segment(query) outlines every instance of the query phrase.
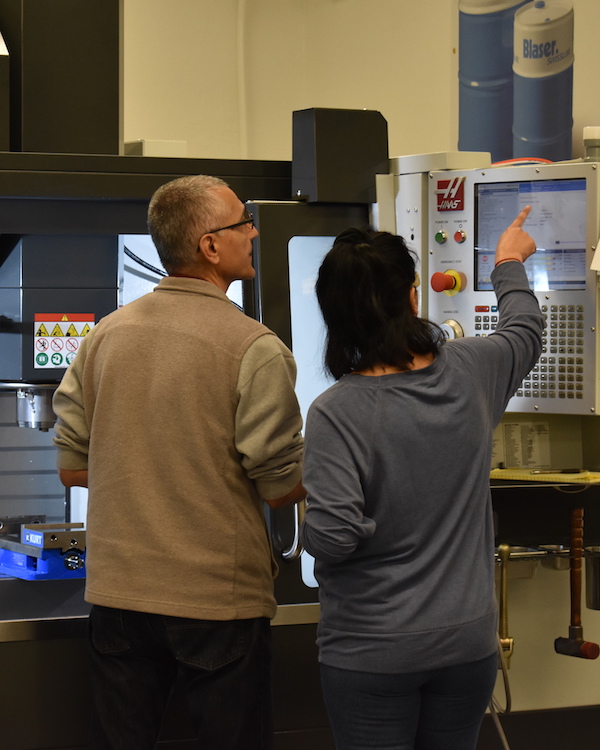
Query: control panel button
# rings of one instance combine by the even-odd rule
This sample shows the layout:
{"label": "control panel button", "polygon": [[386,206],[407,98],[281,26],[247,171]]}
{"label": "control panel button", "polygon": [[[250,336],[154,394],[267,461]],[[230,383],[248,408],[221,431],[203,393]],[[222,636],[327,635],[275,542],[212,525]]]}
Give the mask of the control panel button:
{"label": "control panel button", "polygon": [[460,244],[464,243],[466,240],[466,234],[464,230],[460,229],[454,233],[454,241]]}
{"label": "control panel button", "polygon": [[435,241],[439,244],[445,244],[448,238],[447,234],[444,230],[440,230],[436,233],[435,237]]}
{"label": "control panel button", "polygon": [[453,269],[449,269],[444,272],[437,272],[433,273],[430,282],[432,289],[437,292],[441,292],[448,296],[453,296],[465,289],[467,285],[467,278],[463,273]]}
{"label": "control panel button", "polygon": [[454,289],[457,283],[457,280],[455,276],[446,273],[436,272],[431,276],[431,286],[434,291],[441,292]]}

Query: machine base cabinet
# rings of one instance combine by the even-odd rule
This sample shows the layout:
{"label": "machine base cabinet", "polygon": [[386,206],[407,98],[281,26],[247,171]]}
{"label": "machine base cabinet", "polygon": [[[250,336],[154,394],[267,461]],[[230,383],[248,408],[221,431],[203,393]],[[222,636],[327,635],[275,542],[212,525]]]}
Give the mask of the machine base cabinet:
{"label": "machine base cabinet", "polygon": [[[87,718],[89,710],[89,690],[86,666],[85,617],[80,622],[81,637],[0,642],[0,714],[2,721],[0,747],[14,750],[85,750],[87,738]],[[334,750],[320,691],[314,624],[273,626],[273,670],[275,725],[275,750]],[[175,693],[168,711],[158,747],[162,750],[211,750],[200,746],[193,738],[193,731],[182,694]]]}
{"label": "machine base cabinet", "polygon": [[[85,750],[89,699],[86,669],[85,639],[74,638],[0,643],[0,661],[3,678],[0,682],[0,703],[2,719],[2,747],[11,750]],[[335,750],[320,694],[313,625],[274,626],[275,750]],[[574,747],[597,748],[600,706],[585,706],[542,711],[518,712],[500,716],[511,750],[529,750],[542,747],[546,750],[563,750]],[[166,719],[159,750],[211,750],[197,746],[181,696],[175,695]],[[476,750],[503,750],[491,717],[486,715]]]}
{"label": "machine base cabinet", "polygon": [[[551,710],[515,712],[499,717],[511,750],[532,750],[537,747],[545,750],[565,750],[569,748],[585,748],[590,750],[598,746],[598,728],[600,724],[600,706],[585,706],[579,707],[560,708]],[[502,750],[503,747],[491,717],[486,715],[480,734],[477,750]]]}

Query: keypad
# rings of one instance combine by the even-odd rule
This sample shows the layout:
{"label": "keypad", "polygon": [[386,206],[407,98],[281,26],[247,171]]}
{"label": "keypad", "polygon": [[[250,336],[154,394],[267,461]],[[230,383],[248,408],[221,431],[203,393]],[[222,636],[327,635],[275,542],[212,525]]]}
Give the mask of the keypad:
{"label": "keypad", "polygon": [[476,332],[476,336],[486,336],[494,330],[496,329],[498,321],[498,307],[494,305],[489,306],[481,306],[475,309],[474,327]]}
{"label": "keypad", "polygon": [[584,382],[584,305],[552,305],[541,307],[546,323],[542,341],[542,354],[537,364],[524,380],[515,395],[543,399],[582,399]]}

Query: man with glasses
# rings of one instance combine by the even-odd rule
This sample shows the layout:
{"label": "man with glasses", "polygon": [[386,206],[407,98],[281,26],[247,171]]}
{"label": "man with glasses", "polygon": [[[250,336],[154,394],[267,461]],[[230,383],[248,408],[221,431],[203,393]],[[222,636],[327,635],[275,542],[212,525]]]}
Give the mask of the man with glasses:
{"label": "man with glasses", "polygon": [[224,293],[234,279],[253,279],[252,240],[259,234],[242,202],[224,182],[214,177],[196,176],[178,179],[160,187],[151,199],[148,215],[149,231],[168,274],[151,293],[110,314],[90,331],[54,398],[59,475],[66,486],[89,486],[86,600],[92,603],[89,628],[91,676],[94,709],[89,747],[98,750],[149,750],[155,747],[169,695],[177,680],[184,688],[198,736],[211,750],[262,750],[272,747],[270,684],[270,621],[276,610],[272,581],[276,570],[265,520],[263,500],[274,508],[302,500],[301,467],[302,445],[300,412],[294,391],[295,366],[291,353],[271,331],[236,308]]}

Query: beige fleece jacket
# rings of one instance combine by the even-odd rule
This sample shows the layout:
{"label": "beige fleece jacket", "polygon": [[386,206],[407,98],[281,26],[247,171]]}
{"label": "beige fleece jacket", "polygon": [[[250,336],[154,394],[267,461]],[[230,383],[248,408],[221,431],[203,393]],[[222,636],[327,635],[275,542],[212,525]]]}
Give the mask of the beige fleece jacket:
{"label": "beige fleece jacket", "polygon": [[301,480],[301,419],[294,389],[296,369],[291,353],[269,329],[241,313],[215,285],[195,279],[167,277],[150,293],[104,318],[88,335],[53,398],[57,420],[54,437],[60,469],[89,469],[86,600],[106,606],[201,619],[230,620],[274,615],[273,578],[275,571],[262,500],[284,496]]}

